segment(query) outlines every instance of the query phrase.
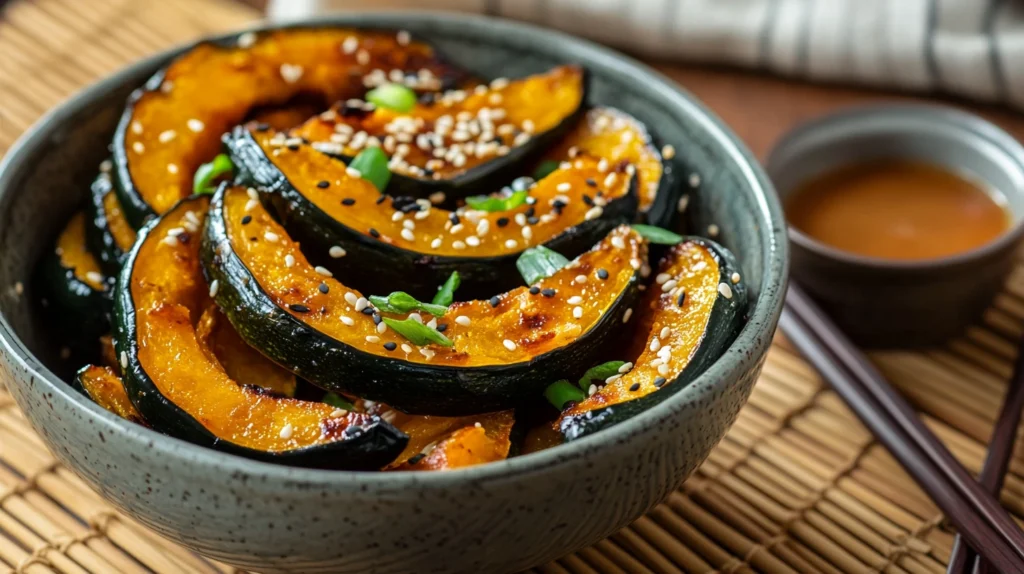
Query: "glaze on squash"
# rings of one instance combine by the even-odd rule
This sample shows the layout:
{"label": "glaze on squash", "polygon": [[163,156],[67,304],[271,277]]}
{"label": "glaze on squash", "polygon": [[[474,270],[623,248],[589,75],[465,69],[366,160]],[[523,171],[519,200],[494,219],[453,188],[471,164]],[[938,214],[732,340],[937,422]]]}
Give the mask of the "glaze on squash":
{"label": "glaze on squash", "polygon": [[578,66],[560,66],[545,73],[514,80],[499,79],[471,90],[460,89],[440,94],[406,112],[377,107],[367,112],[349,102],[340,105],[300,126],[290,135],[312,142],[320,151],[345,158],[352,158],[368,145],[378,143],[389,157],[393,177],[388,189],[390,194],[423,197],[440,192],[452,197],[461,197],[490,186],[496,187],[519,175],[524,163],[558,140],[580,115],[585,93],[584,70]]}
{"label": "glaze on squash", "polygon": [[407,412],[453,415],[489,412],[510,407],[519,399],[537,396],[552,376],[572,371],[601,357],[602,347],[631,312],[639,269],[646,257],[646,242],[628,227],[617,228],[593,248],[550,277],[539,281],[533,294],[524,286],[487,299],[454,303],[439,321],[454,347],[429,344],[418,348],[390,329],[379,331],[360,293],[314,269],[287,233],[244,188],[223,186],[214,197],[203,240],[203,264],[209,279],[220,281],[215,299],[243,339],[263,354],[320,387],[383,402]]}
{"label": "glaze on squash", "polygon": [[114,137],[115,185],[127,217],[134,227],[139,227],[147,216],[163,213],[182,198],[192,193],[193,174],[196,168],[219,152],[221,135],[247,117],[252,109],[286,103],[301,94],[314,94],[328,102],[362,95],[366,87],[364,82],[372,70],[400,70],[406,81],[434,90],[444,86],[456,72],[439,60],[431,47],[394,32],[329,28],[325,29],[291,28],[257,34],[246,33],[227,43],[202,42],[178,58],[131,97]]}
{"label": "glaze on squash", "polygon": [[266,358],[244,342],[217,307],[211,303],[205,309],[196,326],[197,340],[207,357],[219,364],[230,378],[240,384],[259,388],[274,395],[294,398],[297,385],[296,376]]}
{"label": "glaze on squash", "polygon": [[411,456],[406,458],[402,464],[395,465],[390,469],[414,471],[451,470],[507,459],[511,446],[510,436],[514,423],[513,411],[500,411],[502,412],[479,415],[475,417],[458,417],[459,422],[446,433],[440,435]]}
{"label": "glaze on squash", "polygon": [[635,166],[638,181],[639,199],[639,210],[652,225],[667,226],[675,212],[677,200],[672,166],[662,156],[661,152],[655,145],[647,129],[639,120],[620,110],[609,107],[597,107],[588,110],[584,117],[545,158],[557,161],[569,160],[581,153],[605,159],[615,166],[625,161]]}
{"label": "glaze on squash", "polygon": [[[514,287],[522,282],[514,264],[524,249],[542,244],[571,258],[589,249],[617,225],[634,220],[637,203],[632,166],[618,163],[614,168],[605,160],[581,154],[540,181],[528,192],[533,201],[505,211],[491,213],[463,208],[453,211],[432,206],[424,200],[417,204],[407,198],[383,197],[370,181],[347,173],[343,163],[304,145],[284,146],[279,133],[239,130],[226,143],[238,165],[242,166],[243,180],[259,189],[274,190],[266,196],[289,233],[305,247],[312,260],[345,277],[358,276],[360,288],[389,292],[396,287],[428,299],[454,270],[462,276],[461,296],[487,295]],[[340,259],[328,256],[333,246],[341,246],[348,254]]]}
{"label": "glaze on squash", "polygon": [[631,417],[666,398],[683,387],[715,361],[734,339],[743,323],[747,302],[747,292],[731,254],[718,244],[706,239],[692,238],[673,247],[662,262],[656,280],[646,292],[638,309],[638,321],[634,347],[624,355],[636,357],[633,368],[580,402],[567,407],[555,425],[568,440],[576,439]]}
{"label": "glaze on squash", "polygon": [[86,243],[91,253],[95,255],[104,272],[111,275],[117,275],[136,238],[136,233],[125,218],[108,173],[100,173],[91,185],[91,199],[88,209],[89,224],[86,229]]}
{"label": "glaze on squash", "polygon": [[378,417],[355,413],[339,413],[329,405],[273,396],[251,386],[241,385],[226,374],[220,364],[204,353],[193,325],[213,288],[204,281],[199,262],[199,238],[195,233],[206,214],[210,196],[189,198],[143,229],[120,277],[115,301],[116,325],[115,340],[129,397],[144,418],[164,433],[208,446],[253,458],[303,466],[361,469],[376,469],[388,463],[402,451],[408,438]]}
{"label": "glaze on squash", "polygon": [[130,401],[120,378],[112,368],[101,366],[87,365],[77,372],[75,381],[84,393],[98,405],[110,412],[125,419],[145,426],[146,422]]}

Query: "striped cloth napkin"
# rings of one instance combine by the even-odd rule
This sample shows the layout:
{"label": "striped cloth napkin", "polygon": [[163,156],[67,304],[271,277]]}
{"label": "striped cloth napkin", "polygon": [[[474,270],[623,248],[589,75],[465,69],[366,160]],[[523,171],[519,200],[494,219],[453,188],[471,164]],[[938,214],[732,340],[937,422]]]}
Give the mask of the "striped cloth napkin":
{"label": "striped cloth napkin", "polygon": [[269,15],[272,19],[300,18],[324,11],[430,9],[484,13],[527,21],[560,29],[648,57],[707,63],[722,63],[762,69],[783,75],[817,81],[853,83],[904,90],[945,92],[978,100],[1024,106],[1024,2],[1018,0],[373,0],[270,0]]}

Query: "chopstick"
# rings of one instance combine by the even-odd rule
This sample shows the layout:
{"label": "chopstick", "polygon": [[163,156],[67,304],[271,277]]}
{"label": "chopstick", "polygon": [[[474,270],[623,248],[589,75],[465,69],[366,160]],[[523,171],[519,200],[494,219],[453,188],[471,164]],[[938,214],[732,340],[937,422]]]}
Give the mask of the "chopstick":
{"label": "chopstick", "polygon": [[[1002,408],[994,428],[985,460],[978,480],[983,489],[997,497],[1002,487],[1013,451],[1024,402],[1024,336],[1020,342],[1012,376],[1004,399]],[[979,558],[973,549],[965,544],[960,534],[956,535],[947,574],[964,574],[987,571],[985,561]]]}
{"label": "chopstick", "polygon": [[971,546],[981,550],[981,555],[1002,572],[1024,570],[1024,534],[993,498],[982,489],[941,443],[923,424],[909,405],[797,285],[791,283],[780,325],[789,338],[879,439],[932,498]]}

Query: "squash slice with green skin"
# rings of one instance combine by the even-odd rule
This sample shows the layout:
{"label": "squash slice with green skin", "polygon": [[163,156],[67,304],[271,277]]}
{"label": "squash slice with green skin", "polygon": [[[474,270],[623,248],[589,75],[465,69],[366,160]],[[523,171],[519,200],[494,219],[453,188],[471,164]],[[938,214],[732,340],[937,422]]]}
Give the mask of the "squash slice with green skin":
{"label": "squash slice with green skin", "polygon": [[[618,227],[592,249],[531,289],[521,287],[487,299],[453,303],[436,324],[453,346],[429,343],[417,345],[392,329],[379,327],[363,295],[308,263],[296,243],[245,188],[224,186],[214,196],[203,240],[203,265],[209,280],[219,282],[215,299],[243,340],[280,365],[322,388],[383,402],[406,412],[453,416],[501,410],[538,395],[553,375],[574,372],[580,364],[594,363],[629,313],[637,292],[637,275],[646,256],[646,241],[629,227]],[[407,315],[394,315],[394,320],[416,320]]]}
{"label": "squash slice with green skin", "polygon": [[[263,194],[294,239],[299,241],[312,261],[346,277],[358,276],[360,288],[388,292],[396,287],[426,299],[456,270],[461,278],[460,297],[487,296],[522,284],[514,263],[525,249],[542,244],[571,258],[585,252],[619,224],[632,221],[636,215],[637,199],[633,167],[623,163],[611,168],[606,160],[582,154],[538,182],[528,193],[531,200],[505,211],[486,212],[464,208],[453,211],[381,194],[369,180],[347,173],[344,163],[320,153],[308,145],[280,145],[280,134],[240,129],[225,143],[242,171],[241,181],[271,193]],[[345,257],[331,257],[331,248],[342,247]]]}
{"label": "squash slice with green skin", "polygon": [[122,380],[112,368],[103,366],[87,365],[78,371],[74,380],[74,385],[102,408],[124,419],[147,426],[144,419],[131,402],[124,388]]}
{"label": "squash slice with green skin", "polygon": [[457,72],[443,62],[429,45],[407,39],[396,32],[330,28],[289,28],[255,34],[247,32],[223,43],[203,42],[184,53],[132,95],[115,133],[113,143],[114,183],[127,219],[137,229],[147,217],[162,213],[193,191],[193,172],[220,152],[222,134],[246,119],[255,108],[285,104],[300,94],[316,94],[326,103],[362,95],[366,89],[365,81],[373,70],[399,70],[414,85],[434,90],[446,87]]}
{"label": "squash slice with green skin", "polygon": [[144,227],[119,279],[115,302],[115,344],[124,374],[125,387],[134,406],[156,430],[194,443],[257,459],[301,466],[354,469],[377,469],[392,461],[403,449],[408,438],[381,418],[358,413],[339,413],[330,405],[274,396],[258,388],[232,380],[218,362],[203,352],[194,324],[215,287],[204,282],[199,260],[200,241],[196,231],[202,226],[209,203],[209,195],[185,199],[163,216]]}
{"label": "squash slice with green skin", "polygon": [[100,173],[92,183],[90,191],[90,202],[87,210],[89,223],[86,229],[86,243],[90,251],[96,256],[103,271],[110,275],[116,275],[120,270],[136,238],[136,232],[126,220],[113,186],[109,173]]}
{"label": "squash slice with green skin", "polygon": [[661,402],[680,390],[718,359],[736,337],[744,322],[747,305],[747,291],[733,256],[725,248],[710,240],[699,238],[689,238],[670,249],[662,262],[655,282],[646,292],[638,309],[638,321],[634,349],[626,355],[637,357],[632,369],[617,379],[602,386],[597,392],[565,409],[555,426],[569,442],[627,419]]}
{"label": "squash slice with green skin", "polygon": [[387,190],[392,195],[424,198],[442,192],[449,200],[479,193],[488,187],[496,188],[520,175],[523,167],[556,142],[574,125],[582,113],[586,86],[584,69],[578,66],[561,66],[547,72],[513,80],[497,80],[470,90],[460,89],[438,94],[427,102],[420,101],[409,111],[400,111],[378,107],[367,113],[343,103],[329,113],[313,118],[292,132],[292,136],[312,142],[321,151],[349,160],[359,153],[371,138],[378,140],[389,159],[393,175]]}

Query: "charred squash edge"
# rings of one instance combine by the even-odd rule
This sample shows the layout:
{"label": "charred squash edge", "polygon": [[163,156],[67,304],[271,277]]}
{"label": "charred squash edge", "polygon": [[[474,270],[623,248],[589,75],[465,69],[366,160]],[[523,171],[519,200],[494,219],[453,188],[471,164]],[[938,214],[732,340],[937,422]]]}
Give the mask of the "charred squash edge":
{"label": "charred squash edge", "polygon": [[[726,248],[711,240],[699,237],[685,237],[682,243],[693,242],[704,247],[719,261],[719,282],[730,286],[732,297],[728,299],[719,293],[712,307],[703,338],[690,360],[680,373],[661,389],[636,399],[562,418],[557,424],[567,443],[584,437],[631,418],[666,400],[683,389],[721,357],[735,339],[745,323],[748,301],[748,293],[744,283],[732,283],[733,273],[739,273],[739,267],[733,255]],[[668,256],[673,257],[677,252],[673,249]],[[645,333],[645,341],[651,334]]]}
{"label": "charred squash edge", "polygon": [[[200,445],[257,460],[299,466],[355,470],[372,470],[381,468],[395,458],[403,449],[407,440],[406,435],[378,417],[374,417],[372,424],[363,426],[363,432],[354,437],[330,443],[280,452],[267,452],[233,444],[219,438],[208,430],[198,421],[162,394],[139,362],[135,308],[131,288],[131,279],[137,258],[143,246],[161,219],[155,217],[139,233],[139,237],[129,255],[118,281],[115,299],[115,347],[125,363],[123,379],[130,398],[137,409],[155,429]],[[172,213],[183,205],[205,201],[208,196],[191,196],[180,201],[167,213]],[[268,395],[267,400],[276,400]]]}
{"label": "charred squash edge", "polygon": [[296,366],[300,362],[306,369],[291,368],[296,374],[323,388],[382,402],[408,413],[458,416],[503,410],[514,406],[518,401],[536,397],[550,380],[551,373],[574,371],[578,365],[595,361],[636,298],[639,270],[634,270],[633,279],[593,327],[567,347],[539,355],[528,361],[512,364],[470,367],[421,364],[364,352],[313,329],[279,307],[262,288],[258,280],[235,253],[227,234],[223,199],[227,185],[222,185],[212,200],[202,243],[202,262],[208,281],[218,280],[219,288],[215,299],[245,341],[279,364]]}
{"label": "charred squash edge", "polygon": [[[270,193],[261,193],[261,200],[268,204],[290,235],[302,244],[308,258],[340,275],[359,278],[350,280],[353,286],[369,291],[390,292],[396,285],[416,296],[429,299],[440,285],[456,270],[461,275],[460,299],[483,297],[507,290],[522,283],[515,265],[522,249],[502,256],[476,257],[439,256],[390,245],[351,228],[330,216],[302,194],[274,164],[248,130],[240,128],[225,143],[241,172],[240,180]],[[628,194],[607,203],[601,216],[570,227],[543,244],[571,259],[587,251],[617,225],[632,220],[637,211],[637,183],[633,176]],[[348,254],[339,259],[328,257],[330,246],[342,246]],[[361,209],[393,209],[389,201],[377,205],[365,206]],[[338,168],[344,171],[345,165],[338,161]],[[365,269],[374,269],[374,274],[366,274]]]}

